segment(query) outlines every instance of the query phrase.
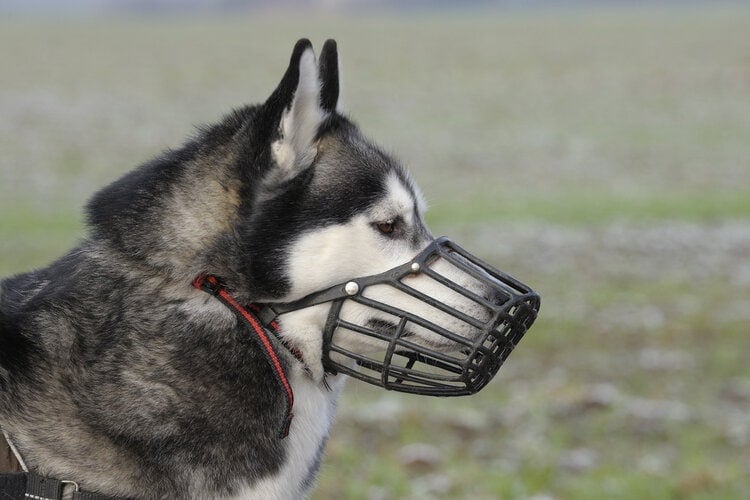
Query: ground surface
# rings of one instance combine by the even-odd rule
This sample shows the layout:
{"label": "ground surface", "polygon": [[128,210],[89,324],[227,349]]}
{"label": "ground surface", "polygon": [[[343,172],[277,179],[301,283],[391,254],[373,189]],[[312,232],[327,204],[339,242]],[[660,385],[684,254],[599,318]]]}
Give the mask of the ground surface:
{"label": "ground surface", "polygon": [[287,16],[228,19],[47,21],[5,20],[0,31],[0,275],[44,265],[84,235],[81,206],[95,189],[166,147],[177,145],[197,124],[213,120],[233,106],[266,98],[285,68],[291,47],[298,36],[309,36],[318,47],[329,35],[339,39],[343,68],[345,107],[367,132],[409,164],[430,201],[432,227],[537,288],[543,297],[541,318],[489,387],[470,399],[434,400],[386,393],[355,381],[347,385],[315,499],[466,498],[740,498],[750,490],[750,67],[750,10],[733,7],[708,9],[577,11],[322,19]]}

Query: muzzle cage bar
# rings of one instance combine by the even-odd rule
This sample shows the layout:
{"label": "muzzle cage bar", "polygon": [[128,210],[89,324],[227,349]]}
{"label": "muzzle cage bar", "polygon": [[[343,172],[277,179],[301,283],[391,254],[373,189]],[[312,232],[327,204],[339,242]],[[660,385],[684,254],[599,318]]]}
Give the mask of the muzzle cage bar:
{"label": "muzzle cage bar", "polygon": [[[540,298],[532,289],[474,256],[443,236],[435,240],[411,261],[383,273],[350,281],[311,295],[293,303],[272,307],[278,314],[326,302],[332,302],[324,332],[323,363],[327,370],[342,373],[390,390],[416,394],[440,396],[457,396],[473,394],[483,388],[494,376],[536,318],[540,305]],[[449,330],[435,321],[373,298],[367,291],[376,285],[392,287],[402,293],[427,305],[438,316],[455,319],[469,334],[460,334]],[[462,297],[463,302],[478,306],[463,310],[436,299],[409,285],[406,278],[421,274]],[[350,301],[367,307],[394,321],[376,321],[364,325],[345,320],[346,303]],[[357,353],[347,348],[342,340],[354,334],[365,336],[367,341],[384,346],[368,354]],[[435,264],[442,260],[453,266],[452,279],[438,270]],[[471,289],[456,282],[456,272],[468,278],[475,285]],[[427,333],[429,340],[415,334],[414,329]],[[481,318],[471,312],[482,311]]]}

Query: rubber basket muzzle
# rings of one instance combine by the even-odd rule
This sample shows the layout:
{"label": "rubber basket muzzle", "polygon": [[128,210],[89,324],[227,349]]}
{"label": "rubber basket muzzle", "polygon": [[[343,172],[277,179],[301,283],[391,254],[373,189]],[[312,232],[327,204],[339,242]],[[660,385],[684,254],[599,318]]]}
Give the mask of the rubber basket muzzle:
{"label": "rubber basket muzzle", "polygon": [[[330,299],[332,304],[324,331],[323,364],[328,371],[339,372],[389,390],[433,396],[458,396],[476,393],[491,380],[536,318],[540,305],[540,298],[532,289],[469,253],[444,236],[435,240],[411,261],[381,274],[352,280],[315,295],[315,304]],[[401,303],[386,303],[383,297],[404,297]],[[374,347],[363,354],[360,349],[346,346],[369,345]],[[441,301],[434,296],[440,295],[451,299]],[[430,294],[435,289],[444,291],[440,294]],[[350,320],[349,316],[368,319]]]}

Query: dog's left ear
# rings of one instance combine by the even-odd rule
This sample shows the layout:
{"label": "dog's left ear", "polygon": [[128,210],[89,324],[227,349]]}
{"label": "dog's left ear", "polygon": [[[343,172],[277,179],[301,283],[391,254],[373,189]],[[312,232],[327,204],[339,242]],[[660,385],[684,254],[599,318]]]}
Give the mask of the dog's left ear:
{"label": "dog's left ear", "polygon": [[317,138],[321,125],[327,117],[336,112],[339,101],[339,71],[337,47],[336,42],[330,39],[325,42],[318,62],[308,39],[300,39],[295,45],[287,71],[278,86],[263,106],[263,117],[259,122],[261,133],[270,134],[272,159],[275,164],[274,175],[267,179],[279,181],[290,179],[311,165],[317,153]]}
{"label": "dog's left ear", "polygon": [[[265,133],[270,134],[272,159],[274,163],[272,176],[267,180],[282,181],[290,179],[311,165],[317,153],[317,137],[320,126],[326,118],[335,108],[338,96],[337,70],[335,44],[326,43],[319,67],[309,39],[302,39],[295,45],[287,71],[276,89],[264,105],[264,118],[260,124]],[[321,68],[325,78],[325,82],[321,78]],[[335,76],[336,84],[332,84]]]}

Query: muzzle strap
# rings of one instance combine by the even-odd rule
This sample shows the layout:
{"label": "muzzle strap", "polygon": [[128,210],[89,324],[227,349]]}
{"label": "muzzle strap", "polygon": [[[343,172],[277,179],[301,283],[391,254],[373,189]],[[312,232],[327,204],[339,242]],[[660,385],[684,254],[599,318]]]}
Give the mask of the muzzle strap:
{"label": "muzzle strap", "polygon": [[212,275],[205,276],[201,275],[193,280],[192,285],[196,288],[204,291],[214,296],[235,313],[239,320],[245,324],[252,333],[251,337],[261,349],[264,354],[287,401],[287,410],[280,433],[282,439],[288,436],[289,431],[293,417],[294,394],[290,383],[272,341],[262,323],[254,312],[240,305],[220,283],[218,279]]}

